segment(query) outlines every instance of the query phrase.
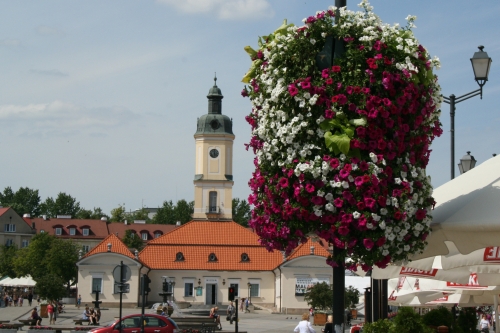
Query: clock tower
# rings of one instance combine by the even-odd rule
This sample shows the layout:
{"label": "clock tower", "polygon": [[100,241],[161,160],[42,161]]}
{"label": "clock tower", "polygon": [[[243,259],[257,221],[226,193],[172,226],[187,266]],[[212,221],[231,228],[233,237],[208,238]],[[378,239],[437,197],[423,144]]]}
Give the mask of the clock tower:
{"label": "clock tower", "polygon": [[203,220],[232,221],[232,198],[233,174],[232,170],[233,142],[235,137],[232,131],[232,119],[222,114],[222,100],[223,96],[216,84],[217,79],[215,76],[213,85],[208,94],[208,113],[197,119],[197,130],[194,136],[195,140],[195,175],[194,179],[195,199],[193,220]]}

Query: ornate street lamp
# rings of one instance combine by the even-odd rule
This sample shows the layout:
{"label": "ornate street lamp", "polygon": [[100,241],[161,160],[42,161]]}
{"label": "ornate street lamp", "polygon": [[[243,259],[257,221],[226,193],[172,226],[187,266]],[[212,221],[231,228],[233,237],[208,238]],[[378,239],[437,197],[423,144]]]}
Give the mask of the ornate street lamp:
{"label": "ornate street lamp", "polygon": [[455,179],[454,158],[455,160],[454,135],[454,128],[455,104],[456,104],[478,95],[482,98],[482,89],[488,78],[490,67],[492,60],[487,53],[483,51],[484,46],[479,46],[479,51],[474,53],[473,57],[470,59],[471,61],[476,81],[480,87],[480,88],[464,95],[457,97],[453,94],[448,97],[443,96],[445,103],[450,104],[451,130],[451,179]]}
{"label": "ornate street lamp", "polygon": [[476,162],[475,158],[471,155],[469,154],[472,152],[468,151],[467,150],[467,155],[464,155],[460,161],[460,162],[458,165],[461,174],[462,174],[474,168],[476,163]]}

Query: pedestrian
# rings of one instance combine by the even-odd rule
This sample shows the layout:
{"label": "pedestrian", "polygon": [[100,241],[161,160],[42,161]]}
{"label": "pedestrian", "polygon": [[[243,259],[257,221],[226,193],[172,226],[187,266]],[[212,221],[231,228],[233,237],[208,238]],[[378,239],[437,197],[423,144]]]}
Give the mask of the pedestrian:
{"label": "pedestrian", "polygon": [[32,305],[33,295],[31,291],[28,295],[28,300],[30,308]]}
{"label": "pedestrian", "polygon": [[40,304],[40,296],[37,296],[37,303]]}
{"label": "pedestrian", "polygon": [[324,333],[334,333],[333,326],[333,316],[328,314],[327,321],[323,330]]}
{"label": "pedestrian", "polygon": [[77,302],[77,308],[80,309],[81,303],[81,295],[78,295]]}
{"label": "pedestrian", "polygon": [[13,302],[15,307],[17,307],[18,303],[18,298],[17,294],[14,294]]}
{"label": "pedestrian", "polygon": [[486,315],[484,314],[483,313],[482,318],[479,324],[480,328],[480,331],[485,333],[489,333],[490,324],[488,320],[486,319]]}
{"label": "pedestrian", "polygon": [[302,314],[302,319],[296,327],[295,326],[294,332],[299,333],[316,333],[316,332],[309,322],[309,314],[310,313],[306,312]]}
{"label": "pedestrian", "polygon": [[227,319],[228,317],[231,325],[234,319],[235,319],[234,317],[236,309],[235,308],[232,301],[231,300],[230,304],[227,309]]}
{"label": "pedestrian", "polygon": [[249,298],[247,298],[245,302],[245,312],[250,312],[249,307]]}
{"label": "pedestrian", "polygon": [[241,302],[239,310],[240,308],[240,312],[244,312],[243,311],[245,300],[245,298],[243,298],[242,297]]}
{"label": "pedestrian", "polygon": [[49,318],[49,325],[53,324],[54,316],[54,306],[51,301],[47,306],[47,311]]}
{"label": "pedestrian", "polygon": [[41,325],[42,318],[38,315],[37,309],[35,306],[32,311],[29,319],[32,319],[34,323],[34,325],[38,325],[37,326]]}
{"label": "pedestrian", "polygon": [[23,295],[20,295],[19,299],[18,300],[18,304],[21,308],[23,305]]}

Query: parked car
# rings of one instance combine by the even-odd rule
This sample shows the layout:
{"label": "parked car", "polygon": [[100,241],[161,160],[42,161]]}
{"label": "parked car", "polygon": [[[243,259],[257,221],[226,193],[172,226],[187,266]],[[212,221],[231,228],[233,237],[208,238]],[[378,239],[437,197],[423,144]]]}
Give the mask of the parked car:
{"label": "parked car", "polygon": [[[120,325],[122,329],[122,333],[139,333],[141,329],[141,314],[134,314],[123,317],[121,321],[117,320],[117,321],[104,327],[95,328],[89,331],[93,333],[116,333],[120,332]],[[170,318],[153,314],[144,314],[144,333],[180,333],[180,330],[175,321]]]}

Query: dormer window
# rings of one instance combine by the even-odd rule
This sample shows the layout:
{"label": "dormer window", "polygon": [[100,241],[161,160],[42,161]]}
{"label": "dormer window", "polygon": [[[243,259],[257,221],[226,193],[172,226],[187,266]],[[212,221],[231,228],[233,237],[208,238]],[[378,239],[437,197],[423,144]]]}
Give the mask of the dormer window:
{"label": "dormer window", "polygon": [[250,261],[249,257],[247,253],[242,253],[241,256],[241,261],[244,262],[248,262]]}
{"label": "dormer window", "polygon": [[160,232],[155,232],[154,234],[154,238],[158,238],[163,234]]}
{"label": "dormer window", "polygon": [[83,228],[82,231],[83,236],[89,236],[89,228]]}
{"label": "dormer window", "polygon": [[62,235],[62,228],[58,227],[56,228],[55,229],[55,235],[59,236]]}
{"label": "dormer window", "polygon": [[185,260],[184,256],[182,252],[178,252],[176,255],[176,261],[183,261]]}
{"label": "dormer window", "polygon": [[76,235],[76,228],[71,227],[70,229],[69,227],[69,234],[72,236]]}
{"label": "dormer window", "polygon": [[209,256],[208,260],[211,262],[216,262],[218,260],[215,254],[213,253],[212,252]]}
{"label": "dormer window", "polygon": [[147,241],[148,239],[148,233],[146,232],[144,232],[140,235],[142,236],[142,240]]}

